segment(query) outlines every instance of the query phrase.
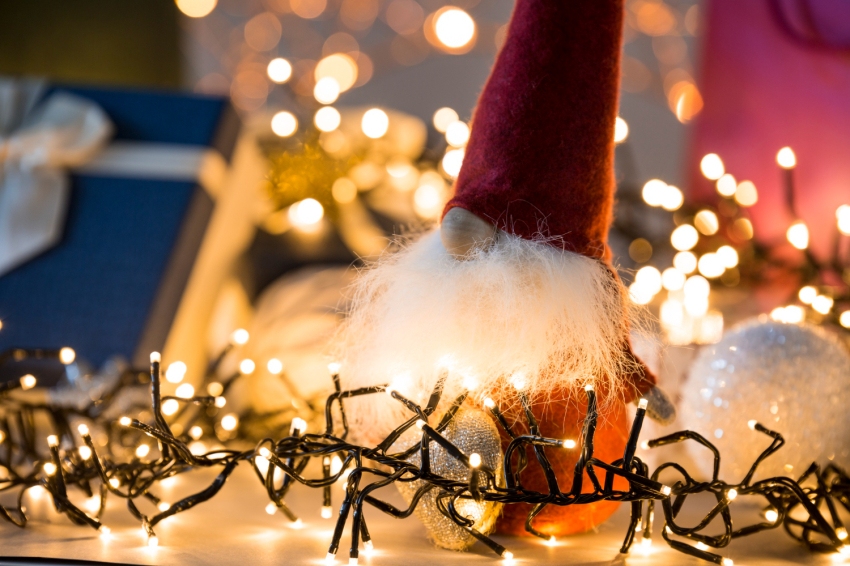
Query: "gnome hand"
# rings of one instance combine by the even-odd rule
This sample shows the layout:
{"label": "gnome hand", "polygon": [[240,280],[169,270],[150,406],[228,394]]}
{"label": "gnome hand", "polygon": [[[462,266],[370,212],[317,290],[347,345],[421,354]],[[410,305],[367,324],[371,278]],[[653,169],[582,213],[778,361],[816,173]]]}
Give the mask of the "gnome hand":
{"label": "gnome hand", "polygon": [[477,249],[484,248],[488,246],[496,236],[498,231],[494,225],[463,208],[453,207],[444,215],[440,229],[442,242],[445,249],[457,259],[464,259]]}

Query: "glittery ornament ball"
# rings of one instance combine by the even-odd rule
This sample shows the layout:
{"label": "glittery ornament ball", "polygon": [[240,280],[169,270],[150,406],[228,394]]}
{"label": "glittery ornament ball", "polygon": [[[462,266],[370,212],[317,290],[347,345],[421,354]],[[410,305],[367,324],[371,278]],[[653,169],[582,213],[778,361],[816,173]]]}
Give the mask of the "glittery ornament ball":
{"label": "glittery ornament ball", "polygon": [[[485,412],[475,409],[460,409],[442,434],[467,455],[477,452],[481,457],[482,465],[495,471],[496,480],[501,488],[502,470],[502,459],[501,442],[495,423]],[[442,489],[430,489],[419,501],[415,513],[425,526],[432,541],[439,547],[454,550],[465,550],[477,540],[466,531],[458,526],[438,509],[437,499]],[[477,502],[469,498],[461,498],[456,501],[456,508],[459,513],[474,521],[474,528],[485,534],[492,531],[502,505],[494,502]],[[451,480],[467,482],[470,473],[467,467],[432,441],[429,446],[431,471]],[[426,485],[423,481],[408,482],[394,482],[401,494],[409,504],[417,490]],[[409,461],[419,464],[418,451]]]}
{"label": "glittery ornament ball", "polygon": [[[850,465],[850,352],[838,338],[819,327],[772,322],[761,318],[743,323],[725,334],[721,341],[702,350],[691,368],[683,390],[681,417],[684,427],[703,435],[719,449],[721,457],[721,479],[732,482],[741,480],[761,452],[770,445],[771,438],[749,428],[748,423],[752,419],[783,435],[787,444],[759,465],[756,478],[779,476],[799,477],[812,462]],[[688,440],[690,452],[706,476],[710,476],[713,459],[710,451]]]}

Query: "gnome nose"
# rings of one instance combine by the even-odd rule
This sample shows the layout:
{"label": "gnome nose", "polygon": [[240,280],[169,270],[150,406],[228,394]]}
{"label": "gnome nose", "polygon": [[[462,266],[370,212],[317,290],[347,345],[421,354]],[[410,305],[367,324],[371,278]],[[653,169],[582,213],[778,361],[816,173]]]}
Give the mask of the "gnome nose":
{"label": "gnome nose", "polygon": [[441,239],[445,249],[457,259],[467,258],[470,254],[479,249],[484,249],[492,243],[497,233],[496,227],[492,224],[463,208],[453,207],[444,216],[440,227]]}

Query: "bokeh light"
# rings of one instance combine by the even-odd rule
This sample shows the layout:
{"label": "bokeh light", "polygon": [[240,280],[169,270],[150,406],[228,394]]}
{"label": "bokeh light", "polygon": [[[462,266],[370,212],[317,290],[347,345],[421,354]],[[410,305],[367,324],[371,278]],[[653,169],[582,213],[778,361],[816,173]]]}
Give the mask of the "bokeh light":
{"label": "bokeh light", "polygon": [[323,104],[332,104],[337,100],[341,92],[340,84],[335,78],[327,76],[317,81],[313,90],[313,94],[316,100]]}
{"label": "bokeh light", "polygon": [[176,0],[176,4],[179,10],[186,16],[194,18],[201,18],[211,13],[217,4],[217,0]]}
{"label": "bokeh light", "polygon": [[469,14],[463,10],[455,7],[447,6],[436,13],[434,19],[434,31],[438,40],[443,45],[451,49],[460,49],[466,46],[473,40],[476,30],[475,22]]}
{"label": "bokeh light", "polygon": [[317,84],[324,79],[329,77],[335,80],[340,92],[344,92],[352,88],[357,81],[358,75],[358,67],[356,62],[350,55],[343,53],[335,53],[322,59],[316,66],[314,72],[314,76]]}
{"label": "bokeh light", "polygon": [[718,180],[724,175],[725,171],[724,165],[720,157],[714,153],[710,153],[703,157],[700,163],[700,167],[701,171],[706,178],[714,181]]}
{"label": "bokeh light", "polygon": [[364,134],[369,138],[376,139],[383,137],[387,133],[389,126],[389,118],[385,111],[378,108],[372,108],[364,113],[361,123],[361,127]]}
{"label": "bokeh light", "polygon": [[335,107],[327,106],[318,110],[314,116],[314,124],[320,131],[327,132],[334,131],[340,126],[341,120],[341,116],[339,112]]}
{"label": "bokeh light", "polygon": [[449,126],[460,119],[456,111],[448,107],[439,108],[434,114],[433,119],[433,124],[436,130],[441,133],[446,133]]}
{"label": "bokeh light", "polygon": [[272,131],[277,135],[281,137],[288,137],[293,135],[296,131],[298,127],[298,119],[290,112],[286,111],[282,111],[275,114],[272,119],[271,124]]}
{"label": "bokeh light", "polygon": [[287,82],[292,77],[292,66],[288,60],[278,56],[270,61],[267,67],[267,76],[274,82],[280,84]]}

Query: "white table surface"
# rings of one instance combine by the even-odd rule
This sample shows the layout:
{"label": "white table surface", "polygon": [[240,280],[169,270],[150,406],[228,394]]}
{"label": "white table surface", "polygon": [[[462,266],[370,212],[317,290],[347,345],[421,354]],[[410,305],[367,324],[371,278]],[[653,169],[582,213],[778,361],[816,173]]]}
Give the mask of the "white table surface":
{"label": "white table surface", "polygon": [[[93,530],[71,525],[64,517],[46,512],[48,520],[34,521],[24,530],[0,521],[0,565],[17,564],[13,557],[33,557],[111,562],[130,564],[182,565],[208,564],[248,566],[304,564],[323,566],[335,520],[320,519],[321,491],[297,486],[286,500],[303,519],[304,529],[292,529],[288,520],[280,514],[269,516],[264,511],[267,501],[263,490],[247,465],[240,465],[219,494],[210,501],[161,523],[156,526],[160,547],[147,548],[140,526],[132,519],[122,501],[112,497],[104,521],[112,530],[111,540],[101,540]],[[598,532],[564,538],[553,547],[533,538],[496,537],[516,556],[515,564],[662,566],[708,564],[669,549],[659,535],[648,552],[635,545],[630,555],[621,557],[618,552],[628,521],[628,506],[623,505],[611,520],[599,527]],[[366,515],[376,550],[370,558],[361,553],[360,564],[368,566],[399,565],[412,566],[505,564],[479,542],[469,552],[459,553],[437,549],[427,541],[424,528],[415,517],[397,521],[367,506]],[[835,564],[837,556],[813,554],[794,542],[781,528],[734,542],[722,553],[734,559],[736,566],[775,566],[797,564]],[[199,480],[210,481],[215,475],[206,470],[194,473],[194,478],[179,478],[173,486],[159,490],[164,499],[174,501],[201,487]],[[336,564],[346,566],[350,538],[346,530]],[[402,504],[394,489],[381,492],[381,497]],[[46,495],[43,501],[29,503],[34,507],[50,508],[49,499]],[[334,486],[334,505],[340,504],[342,490]]]}

